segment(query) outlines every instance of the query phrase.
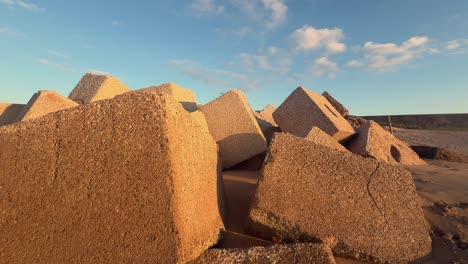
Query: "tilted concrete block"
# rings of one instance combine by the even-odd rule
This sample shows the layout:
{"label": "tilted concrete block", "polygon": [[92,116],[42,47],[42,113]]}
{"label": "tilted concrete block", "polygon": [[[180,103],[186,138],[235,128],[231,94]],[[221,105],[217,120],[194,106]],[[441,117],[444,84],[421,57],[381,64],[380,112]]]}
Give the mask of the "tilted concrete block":
{"label": "tilted concrete block", "polygon": [[363,261],[397,263],[405,263],[421,259],[429,255],[431,251],[431,239],[429,235],[429,228],[424,218],[413,180],[409,172],[400,167],[361,157],[352,153],[332,149],[286,133],[277,133],[271,143],[249,214],[248,229],[259,236],[279,242],[302,241],[323,241],[330,244],[335,255],[355,258]]}
{"label": "tilted concrete block", "polygon": [[0,227],[0,255],[3,263],[67,263],[71,262],[94,263],[148,262],[159,263],[184,263],[196,258],[208,248],[217,243],[223,224],[220,214],[222,193],[217,146],[210,134],[197,124],[173,97],[143,92],[127,94],[47,115],[40,118],[0,128]]}
{"label": "tilted concrete block", "polygon": [[139,90],[146,90],[158,93],[167,94],[173,95],[175,99],[180,102],[187,111],[192,112],[196,111],[198,108],[196,102],[195,92],[180,86],[174,83],[166,83],[158,86],[153,86],[141,89]]}
{"label": "tilted concrete block", "polygon": [[25,105],[23,104],[2,103],[0,103],[0,126],[8,125],[13,123],[16,122],[16,119],[18,115],[21,111]]}
{"label": "tilted concrete block", "polygon": [[297,87],[278,108],[273,114],[275,120],[283,132],[287,132],[300,137],[305,137],[314,126],[318,127],[341,143],[349,138],[355,133],[353,128],[351,126],[334,108],[324,97],[309,90],[303,87]]}
{"label": "tilted concrete block", "polygon": [[86,73],[82,78],[76,86],[72,91],[69,96],[70,99],[81,104],[84,104],[97,101],[106,99],[110,99],[118,95],[131,91],[131,89],[121,82],[116,78],[110,75],[104,74]]}
{"label": "tilted concrete block", "polygon": [[313,127],[310,132],[306,135],[305,139],[306,139],[315,143],[323,145],[332,148],[343,151],[348,151],[346,148],[333,138],[327,134],[317,127]]}
{"label": "tilted concrete block", "polygon": [[78,104],[64,96],[61,95],[54,91],[44,90],[40,90],[31,97],[31,98],[18,114],[16,118],[16,122],[19,122],[40,117],[44,116],[50,113],[78,106]]}
{"label": "tilted concrete block", "polygon": [[349,114],[349,110],[338,101],[330,94],[326,91],[325,90],[322,94],[323,97],[330,102],[333,107],[344,117],[348,116]]}

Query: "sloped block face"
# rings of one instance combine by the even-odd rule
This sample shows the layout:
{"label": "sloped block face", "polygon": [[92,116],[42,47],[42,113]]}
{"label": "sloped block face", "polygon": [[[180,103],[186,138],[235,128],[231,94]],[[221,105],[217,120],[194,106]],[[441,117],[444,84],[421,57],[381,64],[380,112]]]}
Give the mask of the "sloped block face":
{"label": "sloped block face", "polygon": [[101,100],[114,98],[115,96],[131,91],[131,89],[121,82],[116,78],[110,75],[104,75],[98,74],[88,73],[84,75],[80,81],[72,91],[69,96],[70,99],[81,104],[85,104]]}
{"label": "sloped block face", "polygon": [[326,146],[332,148],[343,151],[348,151],[344,146],[339,143],[333,138],[327,134],[317,127],[313,127],[310,132],[306,135],[305,139],[306,139],[312,142]]}
{"label": "sloped block face", "polygon": [[196,102],[195,93],[190,90],[173,83],[166,83],[158,86],[153,86],[141,89],[142,90],[151,91],[156,93],[167,94],[173,95],[175,99],[181,103],[185,110],[192,112],[198,110]]}
{"label": "sloped block face", "polygon": [[375,159],[393,164],[418,165],[424,165],[427,163],[422,160],[419,157],[410,147],[387,131],[374,121],[369,120],[363,125],[358,128],[358,135],[347,143],[347,148],[352,152],[363,156],[376,158]]}
{"label": "sloped block face", "polygon": [[79,105],[77,103],[53,91],[42,90],[33,95],[33,96],[29,101],[27,105],[23,107],[21,111],[16,118],[16,122],[19,122],[40,117],[47,115],[47,114],[74,107]]}
{"label": "sloped block face", "polygon": [[21,104],[0,103],[0,126],[8,125],[13,123],[15,122],[18,115],[21,111],[25,105]]}
{"label": "sloped block face", "polygon": [[337,111],[341,114],[341,116],[345,117],[349,115],[349,110],[345,107],[330,94],[326,91],[322,93],[322,95],[335,109]]}
{"label": "sloped block face", "polygon": [[144,262],[167,263],[185,262],[195,258],[210,246],[216,243],[220,231],[223,227],[218,208],[218,163],[216,142],[173,99],[151,93],[127,94],[126,95],[62,111],[33,120],[0,128],[0,185],[3,189],[0,193],[0,243],[0,256],[6,263],[36,263],[40,262],[65,263],[77,261],[87,263],[120,262]]}
{"label": "sloped block face", "polygon": [[217,142],[219,146],[220,155],[225,168],[231,167],[256,155],[266,151],[267,147],[266,141],[258,125],[254,115],[243,93],[237,90],[233,90],[206,104],[200,107],[200,111],[204,114],[211,134]]}
{"label": "sloped block face", "polygon": [[208,250],[199,258],[189,263],[193,264],[231,263],[263,263],[267,264],[272,263],[284,264],[293,263],[326,264],[334,264],[336,263],[330,248],[324,244],[302,243],[297,244],[275,245],[267,247],[254,247],[246,249],[212,249]]}
{"label": "sloped block face", "polygon": [[338,141],[342,142],[346,140],[354,134],[354,130],[351,126],[334,108],[324,97],[302,87],[298,87],[278,108],[273,114],[274,119],[283,132],[287,132],[300,137],[305,137],[310,130],[315,126],[319,128],[334,138]]}
{"label": "sloped block face", "polygon": [[428,227],[424,219],[411,175],[402,168],[322,146],[288,134],[277,133],[272,141],[249,213],[249,230],[260,236],[278,241],[313,241],[317,239],[329,243],[335,255],[355,258],[366,261],[376,262],[405,263],[423,258],[431,252],[431,241]]}

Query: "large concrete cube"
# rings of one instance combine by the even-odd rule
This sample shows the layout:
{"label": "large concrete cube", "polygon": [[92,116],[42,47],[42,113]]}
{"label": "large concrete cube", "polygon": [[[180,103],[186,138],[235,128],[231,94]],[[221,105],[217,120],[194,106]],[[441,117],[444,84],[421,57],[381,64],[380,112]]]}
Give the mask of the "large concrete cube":
{"label": "large concrete cube", "polygon": [[267,264],[273,263],[278,264],[288,264],[292,263],[305,264],[336,264],[335,260],[329,246],[325,244],[313,243],[300,243],[296,244],[275,245],[266,247],[253,247],[245,249],[212,249],[208,250],[201,256],[197,259],[189,263],[192,264],[211,264],[215,263],[236,264],[246,263]]}
{"label": "large concrete cube", "polygon": [[54,91],[44,90],[40,90],[32,96],[27,105],[23,107],[16,118],[15,122],[19,122],[27,120],[44,116],[50,113],[74,107],[79,105],[77,103],[71,100],[66,97],[59,94]]}
{"label": "large concrete cube", "polygon": [[216,243],[223,225],[220,215],[220,175],[216,143],[208,133],[171,97],[142,92],[125,94],[110,100],[105,100],[62,111],[40,118],[0,128],[0,245],[1,262],[10,263],[184,263],[197,257],[208,248]]}
{"label": "large concrete cube", "polygon": [[309,90],[303,87],[299,87],[293,91],[293,92],[278,108],[273,114],[274,119],[283,132],[287,132],[300,137],[305,137],[314,126],[319,128],[334,138],[338,141],[342,142],[346,140],[354,134],[354,130],[351,126],[341,115],[324,97]]}
{"label": "large concrete cube", "polygon": [[358,135],[347,143],[347,147],[351,152],[368,157],[372,157],[378,160],[394,164],[398,164],[399,163],[407,165],[422,165],[427,164],[406,144],[398,139],[375,122],[370,120],[363,125],[362,125],[357,129]]}
{"label": "large concrete cube", "polygon": [[335,109],[336,110],[344,117],[348,116],[349,114],[349,110],[338,101],[330,94],[326,91],[325,90],[322,94],[322,95]]}
{"label": "large concrete cube", "polygon": [[200,107],[199,110],[204,114],[211,134],[217,142],[219,146],[220,154],[224,167],[228,168],[233,166],[256,155],[266,151],[267,147],[266,141],[258,125],[254,115],[249,105],[247,100],[242,92],[238,90],[232,90],[210,102]]}
{"label": "large concrete cube", "polygon": [[4,103],[0,103],[0,126],[8,125],[13,123],[15,122],[18,115],[21,111],[25,105],[21,104]]}
{"label": "large concrete cube", "polygon": [[110,75],[104,74],[86,73],[82,78],[76,86],[72,91],[69,96],[70,99],[81,104],[84,104],[97,101],[106,99],[110,99],[118,95],[131,91],[131,89],[121,82],[116,78]]}
{"label": "large concrete cube", "polygon": [[324,132],[319,128],[317,127],[313,127],[306,136],[305,139],[306,139],[315,143],[323,145],[332,148],[343,151],[348,151],[346,148],[333,138]]}
{"label": "large concrete cube", "polygon": [[157,93],[168,94],[173,95],[176,100],[180,102],[187,111],[192,112],[196,111],[197,107],[195,93],[190,90],[180,86],[174,83],[167,83],[157,86],[153,86],[141,89],[139,90],[145,90],[152,91]]}
{"label": "large concrete cube", "polygon": [[349,257],[372,262],[405,263],[418,260],[431,254],[431,240],[428,226],[425,221],[419,202],[414,183],[410,173],[400,167],[361,157],[352,153],[332,149],[286,133],[277,133],[271,143],[258,185],[250,208],[248,229],[259,236],[280,242],[287,241],[323,241],[330,244],[335,255]]}

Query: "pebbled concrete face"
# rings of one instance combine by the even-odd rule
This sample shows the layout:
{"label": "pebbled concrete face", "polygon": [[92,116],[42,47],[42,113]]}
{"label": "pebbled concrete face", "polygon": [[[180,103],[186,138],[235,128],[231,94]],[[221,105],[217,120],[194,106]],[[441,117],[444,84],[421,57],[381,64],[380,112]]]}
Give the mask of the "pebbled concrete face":
{"label": "pebbled concrete face", "polygon": [[330,94],[326,91],[322,93],[322,96],[331,103],[334,108],[344,117],[348,116],[349,114],[349,110],[338,101]]}
{"label": "pebbled concrete face", "polygon": [[305,137],[310,130],[315,126],[319,128],[340,142],[344,142],[354,134],[354,130],[351,126],[340,114],[324,97],[309,90],[303,87],[299,87],[293,91],[293,92],[278,108],[273,114],[275,120],[283,132],[287,132],[299,137]]}
{"label": "pebbled concrete face", "polygon": [[266,141],[244,94],[238,90],[232,90],[210,102],[198,108],[205,116],[208,127],[211,134],[218,144],[221,158],[224,168],[228,168],[248,159],[267,150],[267,145]]}
{"label": "pebbled concrete face", "polygon": [[277,133],[272,141],[250,209],[248,229],[261,237],[281,242],[288,241],[323,241],[330,244],[335,255],[367,261],[376,262],[405,263],[426,257],[431,251],[431,241],[428,228],[422,212],[411,175],[401,167],[379,162],[350,153],[336,150],[284,133]]}
{"label": "pebbled concrete face", "polygon": [[323,145],[328,147],[347,152],[348,150],[342,145],[340,143],[317,127],[313,127],[310,132],[306,135],[305,139],[306,139],[312,142]]}
{"label": "pebbled concrete face", "polygon": [[265,247],[255,247],[244,249],[210,249],[197,259],[189,263],[192,264],[201,264],[224,263],[234,264],[237,263],[251,263],[268,264],[272,263],[283,264],[295,263],[308,264],[334,264],[336,263],[330,248],[326,244],[301,243],[295,244],[276,245]]}
{"label": "pebbled concrete face", "polygon": [[0,126],[3,126],[11,124],[15,122],[18,115],[21,111],[25,105],[21,104],[1,103],[0,104]]}
{"label": "pebbled concrete face", "polygon": [[82,78],[76,86],[72,91],[69,96],[70,99],[81,104],[85,104],[101,100],[114,98],[115,96],[131,91],[131,89],[121,82],[116,78],[110,75],[106,75],[90,73],[86,73]]}
{"label": "pebbled concrete face", "polygon": [[25,105],[18,114],[16,118],[16,122],[19,122],[44,116],[50,113],[56,112],[62,110],[74,107],[79,105],[77,103],[53,91],[45,90],[40,90],[31,97],[26,106]]}
{"label": "pebbled concrete face", "polygon": [[274,105],[269,104],[263,109],[262,110],[253,112],[260,128],[261,128],[262,132],[268,143],[270,142],[274,132],[282,132],[274,120],[273,116],[273,112],[277,109]]}
{"label": "pebbled concrete face", "polygon": [[176,100],[180,102],[185,109],[190,112],[195,112],[198,108],[196,102],[196,97],[194,92],[190,90],[180,86],[174,83],[167,83],[157,86],[152,86],[145,88],[140,89],[140,91],[143,90],[155,92],[157,93],[168,94],[173,95]]}
{"label": "pebbled concrete face", "polygon": [[142,92],[126,94],[111,100],[105,100],[58,112],[36,119],[0,128],[0,244],[0,258],[7,263],[23,263],[52,262],[57,263],[80,262],[91,263],[114,262],[136,262],[179,263],[192,260],[212,245],[216,244],[223,225],[220,214],[222,203],[218,201],[220,175],[216,143],[208,133],[171,97]]}
{"label": "pebbled concrete face", "polygon": [[398,139],[375,122],[370,120],[363,125],[362,125],[357,129],[358,135],[352,139],[347,144],[347,148],[352,152],[363,156],[376,158],[375,159],[393,164],[418,165],[423,165],[428,164],[420,158],[407,144]]}

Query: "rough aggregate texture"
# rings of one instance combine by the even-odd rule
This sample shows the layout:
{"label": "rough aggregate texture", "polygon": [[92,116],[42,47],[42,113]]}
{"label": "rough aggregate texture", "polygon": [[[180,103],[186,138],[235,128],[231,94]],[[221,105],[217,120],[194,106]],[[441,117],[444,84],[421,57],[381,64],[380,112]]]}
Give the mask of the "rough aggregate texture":
{"label": "rough aggregate texture", "polygon": [[31,97],[31,98],[18,114],[15,121],[19,122],[40,117],[44,116],[50,113],[74,107],[79,105],[77,103],[53,91],[45,90],[40,90]]}
{"label": "rough aggregate texture", "polygon": [[25,105],[21,104],[1,103],[0,104],[0,126],[8,125],[14,123],[16,120],[16,118]]}
{"label": "rough aggregate texture", "polygon": [[332,148],[343,151],[348,151],[346,148],[333,138],[324,132],[319,128],[317,127],[313,127],[310,132],[306,135],[305,139],[306,139],[315,143],[323,145]]}
{"label": "rough aggregate texture", "polygon": [[294,244],[276,245],[265,247],[255,247],[244,249],[210,249],[197,259],[189,263],[192,264],[207,264],[218,263],[222,264],[245,263],[251,263],[268,264],[272,263],[283,264],[295,263],[312,264],[336,264],[330,248],[326,244],[302,243]]}
{"label": "rough aggregate texture", "polygon": [[125,94],[110,100],[105,100],[50,114],[40,118],[0,128],[0,239],[0,260],[5,263],[144,263],[179,263],[192,260],[218,241],[223,225],[220,214],[222,192],[216,142],[172,97],[143,92]]}
{"label": "rough aggregate texture", "polygon": [[263,109],[259,111],[255,111],[254,114],[261,130],[268,143],[270,142],[274,132],[282,132],[274,120],[273,116],[273,112],[277,109],[276,108],[275,106],[270,104]]}
{"label": "rough aggregate texture", "polygon": [[228,168],[248,159],[267,150],[267,145],[266,141],[244,94],[238,90],[232,90],[210,102],[200,107],[199,110],[204,114],[211,134],[218,143],[220,154],[224,168]]}
{"label": "rough aggregate texture", "polygon": [[358,135],[352,139],[347,143],[347,147],[351,152],[368,157],[372,157],[378,160],[394,164],[417,165],[422,165],[427,164],[406,144],[387,131],[374,121],[370,120],[357,129]]}
{"label": "rough aggregate texture", "polygon": [[428,159],[439,160],[443,160],[451,162],[453,162],[468,163],[468,157],[465,156],[459,153],[449,150],[445,148],[442,148],[430,146],[411,146],[411,149],[417,153],[419,157]]}
{"label": "rough aggregate texture", "polygon": [[349,115],[344,118],[351,124],[351,126],[355,128],[359,127],[367,122],[367,120],[361,117],[352,115]]}
{"label": "rough aggregate texture", "polygon": [[198,122],[203,129],[207,132],[209,133],[208,125],[206,121],[206,119],[203,113],[197,110],[198,111],[190,112],[190,116]]}
{"label": "rough aggregate texture", "polygon": [[158,93],[167,94],[173,95],[175,99],[180,102],[185,109],[190,112],[195,112],[198,108],[196,102],[195,92],[180,86],[174,83],[166,83],[158,86],[153,86],[141,89],[139,90],[146,90]]}
{"label": "rough aggregate texture", "polygon": [[249,214],[248,230],[258,236],[279,242],[302,241],[323,241],[330,245],[335,255],[378,263],[406,263],[424,258],[431,253],[431,241],[428,228],[421,209],[413,180],[409,172],[400,167],[384,163],[347,152],[335,150],[286,133],[277,133],[271,143]]}
{"label": "rough aggregate texture", "polygon": [[326,91],[322,93],[322,97],[323,95],[332,105],[343,117],[345,117],[349,115],[349,110],[345,107],[330,94]]}
{"label": "rough aggregate texture", "polygon": [[81,104],[86,104],[88,103],[106,99],[110,99],[118,95],[131,91],[131,89],[121,82],[116,78],[110,75],[106,75],[90,73],[86,73],[82,78],[76,86],[72,91],[69,96],[70,99]]}
{"label": "rough aggregate texture", "polygon": [[315,126],[319,128],[340,142],[344,142],[354,134],[354,130],[351,126],[324,97],[309,90],[303,87],[297,87],[278,108],[273,114],[275,120],[283,132],[287,132],[299,137],[305,137],[310,130]]}

